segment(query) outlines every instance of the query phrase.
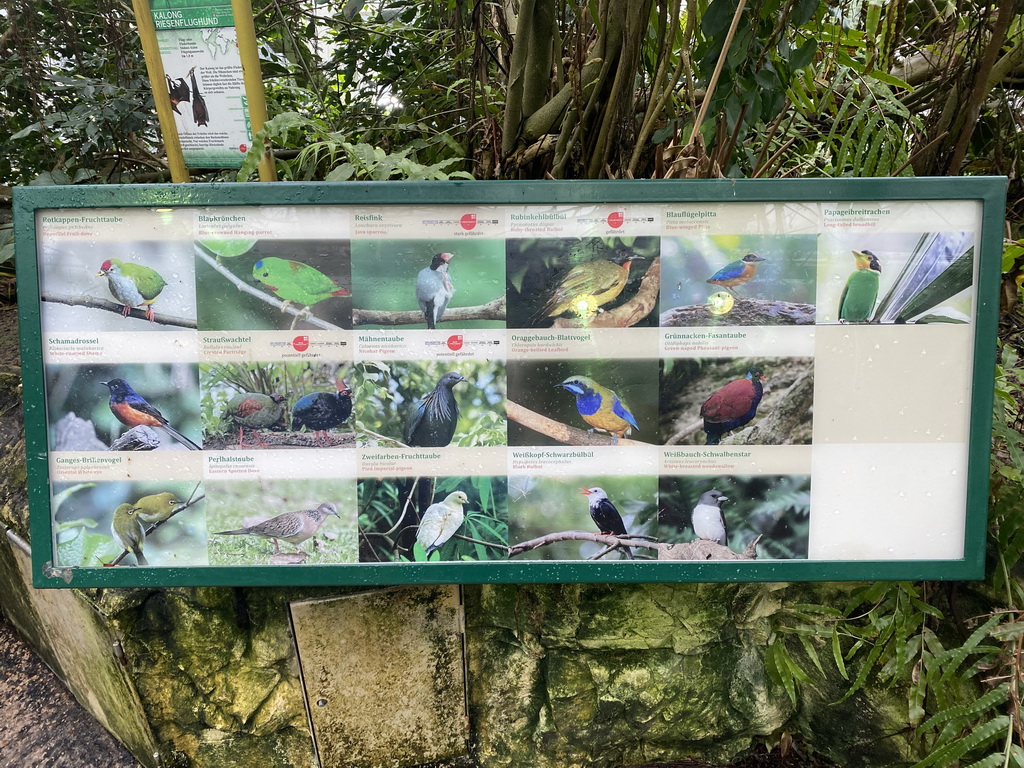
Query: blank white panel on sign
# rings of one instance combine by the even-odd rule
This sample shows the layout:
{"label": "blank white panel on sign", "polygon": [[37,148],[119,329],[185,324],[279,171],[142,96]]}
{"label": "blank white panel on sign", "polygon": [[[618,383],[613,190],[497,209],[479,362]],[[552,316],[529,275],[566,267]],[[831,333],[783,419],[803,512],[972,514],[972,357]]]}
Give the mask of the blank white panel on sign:
{"label": "blank white panel on sign", "polygon": [[811,506],[813,510],[809,541],[809,559],[834,560],[951,560],[963,557],[967,484],[966,472],[957,468],[967,466],[968,444],[938,444],[819,445],[814,448]]}

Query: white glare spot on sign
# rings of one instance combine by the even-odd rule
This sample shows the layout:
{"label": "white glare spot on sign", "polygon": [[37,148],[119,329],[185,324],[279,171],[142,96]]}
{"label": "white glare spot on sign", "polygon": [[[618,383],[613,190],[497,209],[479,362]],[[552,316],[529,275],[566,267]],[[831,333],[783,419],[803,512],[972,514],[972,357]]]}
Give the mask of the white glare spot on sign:
{"label": "white glare spot on sign", "polygon": [[709,311],[713,314],[720,315],[728,313],[732,309],[735,302],[734,297],[729,293],[724,291],[720,291],[713,294],[708,298],[707,303]]}
{"label": "white glare spot on sign", "polygon": [[598,310],[598,304],[594,296],[588,295],[575,300],[574,311],[578,317],[584,318],[588,318],[595,314]]}

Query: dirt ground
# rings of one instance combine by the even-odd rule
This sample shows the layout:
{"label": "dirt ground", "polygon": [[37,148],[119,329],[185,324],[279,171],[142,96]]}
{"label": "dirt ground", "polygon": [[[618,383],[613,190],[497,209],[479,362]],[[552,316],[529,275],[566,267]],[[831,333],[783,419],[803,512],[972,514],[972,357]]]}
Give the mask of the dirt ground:
{"label": "dirt ground", "polygon": [[79,705],[59,680],[20,637],[5,617],[0,612],[0,768],[136,768],[140,764]]}

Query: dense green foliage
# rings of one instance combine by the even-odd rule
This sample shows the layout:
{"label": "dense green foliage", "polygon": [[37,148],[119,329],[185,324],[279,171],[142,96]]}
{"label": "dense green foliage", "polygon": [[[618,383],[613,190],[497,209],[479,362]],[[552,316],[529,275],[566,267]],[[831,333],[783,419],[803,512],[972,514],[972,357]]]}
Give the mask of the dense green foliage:
{"label": "dense green foliage", "polygon": [[[988,581],[952,589],[925,583],[866,584],[843,605],[786,605],[767,650],[770,675],[796,702],[801,686],[813,686],[829,665],[850,681],[848,697],[874,679],[908,690],[907,722],[920,739],[918,767],[1024,765],[1021,718],[1024,634],[1024,391],[1019,288],[1024,276],[1022,160],[1024,156],[1024,8],[1020,3],[770,0],[739,4],[734,0],[606,0],[583,5],[562,0],[310,3],[303,0],[254,0],[271,120],[241,173],[224,173],[222,179],[249,178],[265,141],[272,145],[281,179],[594,178],[665,178],[1003,174],[1010,177],[1001,345],[994,427]],[[166,180],[142,59],[127,6],[107,0],[7,5],[0,40],[0,135],[11,137],[0,159],[0,181],[40,184]],[[381,363],[362,363],[350,382],[360,406],[354,417],[360,440],[385,446],[400,438],[409,406],[434,385],[440,372],[417,364],[398,370]],[[464,412],[455,443],[482,446],[504,444],[503,393],[493,368],[459,369],[472,382],[455,391]],[[432,496],[457,487],[469,494],[468,536],[504,545],[509,539],[491,514],[503,489],[483,488],[476,478],[449,478]],[[398,486],[366,483],[359,501],[363,531],[393,535]],[[174,390],[167,371],[140,371],[165,413],[174,413]],[[460,539],[440,552],[443,557],[482,559],[487,546]],[[218,433],[218,397],[219,389],[203,397],[203,427]],[[386,559],[416,555],[409,541],[368,547]],[[786,489],[792,526],[803,526],[801,488]],[[340,531],[329,546],[354,557],[355,531]],[[220,524],[239,525],[247,502],[241,495]],[[283,487],[281,497],[298,504],[322,501]],[[0,268],[11,253],[9,234],[0,225]],[[248,562],[263,561],[269,546],[260,540],[258,551],[238,555]],[[565,511],[587,528],[584,509],[565,500]],[[314,383],[285,370],[293,389]],[[653,520],[653,503],[627,513]],[[112,421],[90,395],[99,424]],[[342,497],[355,489],[337,488],[327,494]]]}

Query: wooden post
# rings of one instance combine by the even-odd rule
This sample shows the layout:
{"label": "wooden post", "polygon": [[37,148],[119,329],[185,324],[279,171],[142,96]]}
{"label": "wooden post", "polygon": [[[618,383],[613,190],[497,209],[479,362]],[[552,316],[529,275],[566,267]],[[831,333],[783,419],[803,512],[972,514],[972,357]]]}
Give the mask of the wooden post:
{"label": "wooden post", "polygon": [[165,85],[166,81],[149,0],[132,0],[133,8],[145,58],[147,70],[152,87],[153,96],[163,138],[172,182],[177,183],[188,183],[189,175],[182,152],[169,94]]}
{"label": "wooden post", "polygon": [[[260,131],[268,119],[256,37],[250,0],[231,0],[233,14],[248,106],[251,128],[253,135]],[[276,172],[269,143],[259,164],[259,176],[261,181],[277,181]]]}

